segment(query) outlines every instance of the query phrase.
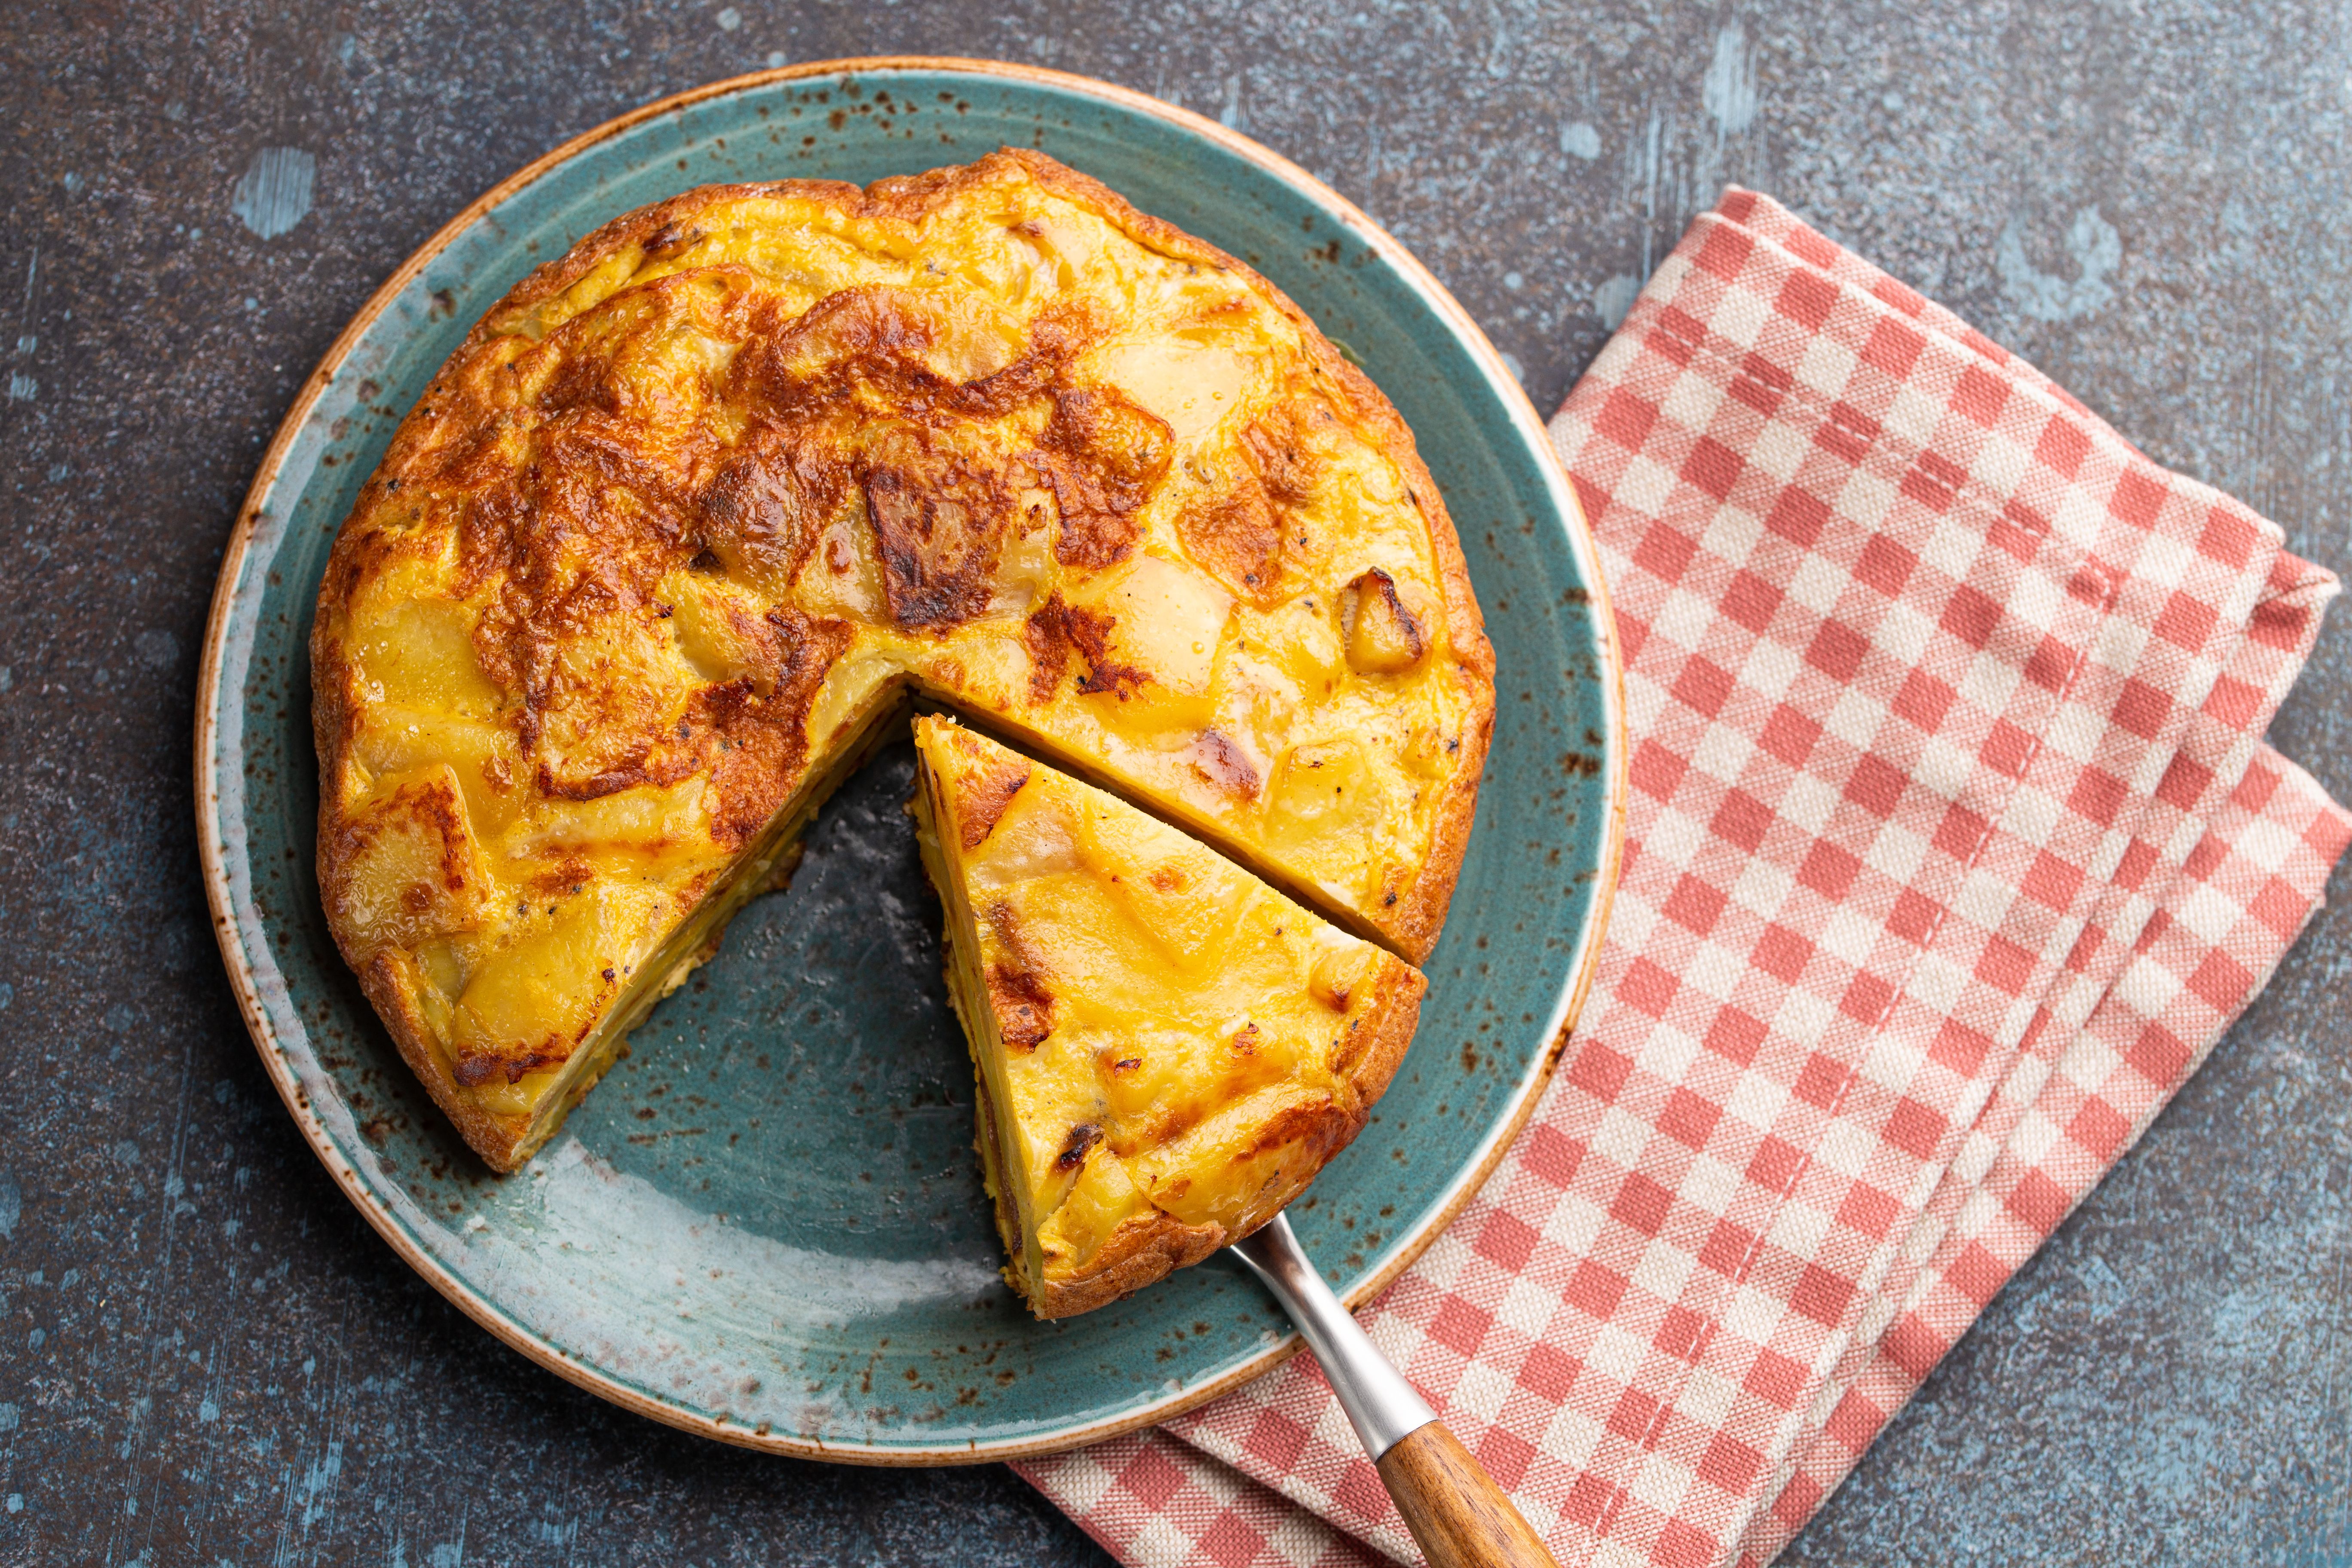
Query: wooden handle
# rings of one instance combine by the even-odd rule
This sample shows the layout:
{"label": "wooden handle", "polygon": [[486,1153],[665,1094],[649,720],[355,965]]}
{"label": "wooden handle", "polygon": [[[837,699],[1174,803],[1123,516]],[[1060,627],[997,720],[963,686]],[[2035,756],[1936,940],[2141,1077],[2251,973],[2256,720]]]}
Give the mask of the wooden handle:
{"label": "wooden handle", "polygon": [[1482,1466],[1440,1422],[1429,1422],[1396,1443],[1377,1463],[1378,1471],[1431,1568],[1559,1568],[1554,1556]]}

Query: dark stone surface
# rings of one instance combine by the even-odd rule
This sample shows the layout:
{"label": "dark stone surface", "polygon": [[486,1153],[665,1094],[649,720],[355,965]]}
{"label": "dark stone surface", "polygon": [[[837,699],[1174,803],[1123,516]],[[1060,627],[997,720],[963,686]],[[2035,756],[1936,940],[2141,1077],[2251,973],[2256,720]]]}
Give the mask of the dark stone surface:
{"label": "dark stone surface", "polygon": [[[300,3],[12,5],[0,27],[0,477],[12,524],[0,546],[0,1558],[8,1563],[1091,1563],[1101,1553],[1006,1471],[855,1472],[766,1459],[672,1435],[542,1375],[463,1321],[378,1243],[297,1140],[248,1047],[213,952],[196,872],[186,780],[195,655],[216,563],[250,469],[301,376],[380,279],[466,200],[556,142],[651,97],[770,62],[895,50],[1003,56],[1108,77],[1224,118],[1323,174],[1415,247],[1497,338],[1547,410],[1599,347],[1614,308],[1725,178],[1756,184],[2031,356],[2158,457],[2236,492],[2284,523],[2294,549],[2342,570],[2352,557],[2352,12],[2188,0],[2060,6],[1829,4],[984,5]],[[2352,1088],[2344,1049],[2352,917],[2330,911],[2146,1142],[2000,1300],[1790,1554],[1801,1563],[2352,1561]],[[2275,735],[2341,796],[2352,795],[2352,634],[2334,626]]]}

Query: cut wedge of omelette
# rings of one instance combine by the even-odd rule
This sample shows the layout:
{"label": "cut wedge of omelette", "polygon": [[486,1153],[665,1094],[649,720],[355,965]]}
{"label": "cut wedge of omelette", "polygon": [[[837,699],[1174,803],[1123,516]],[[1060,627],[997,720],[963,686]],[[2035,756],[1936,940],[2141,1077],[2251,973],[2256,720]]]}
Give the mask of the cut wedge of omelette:
{"label": "cut wedge of omelette", "polygon": [[1395,411],[1285,297],[1247,268],[1038,153],[1003,151],[971,165],[858,187],[818,181],[701,188],[614,221],[527,279],[483,317],[407,416],[341,530],[321,586],[311,647],[321,791],[318,873],[331,929],[409,1062],[475,1149],[501,1172],[525,1162],[615,1057],[628,1029],[709,950],[730,915],[784,864],[810,816],[913,693],[984,717],[1030,748],[1137,799],[1349,928],[1418,962],[1438,933],[1465,847],[1493,717],[1492,656],[1444,507]]}
{"label": "cut wedge of omelette", "polygon": [[1341,931],[1192,838],[1129,805],[940,717],[917,721],[917,813],[923,859],[946,909],[948,983],[978,1068],[978,1144],[1014,1284],[1040,1318],[1059,1318],[1102,1306],[1249,1234],[1296,1197],[1360,1129],[1411,1041],[1425,983],[1420,973],[1372,943]]}

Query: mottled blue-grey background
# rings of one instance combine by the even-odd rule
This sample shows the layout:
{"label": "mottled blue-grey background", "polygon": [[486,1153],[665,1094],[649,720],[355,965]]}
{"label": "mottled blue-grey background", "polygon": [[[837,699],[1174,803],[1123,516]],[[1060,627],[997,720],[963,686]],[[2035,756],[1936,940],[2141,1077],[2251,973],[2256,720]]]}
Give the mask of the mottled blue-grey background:
{"label": "mottled blue-grey background", "polygon": [[[604,1405],[502,1350],[405,1270],[335,1191],[284,1117],[247,1045],[214,955],[195,868],[187,771],[195,655],[215,569],[250,470],[299,381],[376,283],[452,212],[546,147],[649,98],[772,63],[887,51],[1002,56],[1107,77],[1225,119],[1327,178],[1416,248],[1487,327],[1548,412],[1594,353],[1639,280],[1726,179],[1759,186],[2027,354],[2160,459],[2231,489],[2283,523],[2294,549],[2343,571],[2352,556],[2352,10],[2183,0],[2078,5],[1521,4],[567,4],[558,0],[36,5],[0,16],[0,1563],[1100,1563],[1097,1550],[1006,1471],[855,1472],[764,1458],[689,1439]],[[1790,1555],[1804,1563],[2352,1563],[2352,1081],[2345,1048],[2352,920],[2331,910],[2142,1146],[2011,1286]],[[2352,798],[2352,634],[2335,626],[2275,731],[2281,745]]]}

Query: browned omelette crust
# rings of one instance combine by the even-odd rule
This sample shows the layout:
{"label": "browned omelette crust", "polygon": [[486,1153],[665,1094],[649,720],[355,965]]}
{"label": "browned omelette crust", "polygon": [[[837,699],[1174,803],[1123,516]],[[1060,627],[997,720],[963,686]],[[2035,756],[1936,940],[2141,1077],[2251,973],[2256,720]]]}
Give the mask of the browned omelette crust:
{"label": "browned omelette crust", "polygon": [[[1228,1242],[1226,1232],[1220,1225],[1188,1226],[1165,1213],[1156,1211],[1129,1219],[1103,1245],[1082,1275],[1067,1280],[1046,1280],[1042,1293],[1031,1291],[1014,1270],[1007,1269],[1007,1278],[1041,1320],[1070,1317],[1109,1304],[1160,1279],[1176,1268],[1199,1263]],[[983,1077],[976,1087],[977,1133],[975,1145],[986,1171],[997,1172],[1002,1156],[995,1128],[995,1110]],[[999,1231],[1009,1249],[1017,1249],[1022,1226],[1015,1204],[999,1178],[992,1177],[993,1209]]]}
{"label": "browned omelette crust", "polygon": [[[1434,554],[1445,658],[1465,683],[1423,856],[1361,909],[1286,884],[1417,962],[1435,940],[1465,848],[1492,722],[1492,656],[1444,502],[1396,413],[1288,300],[1251,269],[1040,153],[1007,149],[971,165],[856,187],[827,181],[705,187],[618,218],[527,279],[479,322],[421,397],[356,503],[326,568],[312,640],[315,736],[322,765],[319,879],[331,930],[420,1079],[493,1167],[511,1170],[553,1126],[543,1108],[491,1091],[541,1083],[575,1102],[620,1043],[611,1020],[651,1006],[663,980],[619,963],[541,1038],[478,1048],[451,1044],[450,997],[434,991],[441,933],[487,929],[485,886],[503,872],[473,838],[436,826],[456,798],[483,814],[663,795],[634,828],[656,858],[698,780],[701,867],[600,921],[675,930],[770,845],[780,810],[813,804],[811,742],[821,695],[860,635],[856,624],[778,598],[762,615],[727,605],[701,635],[717,665],[681,712],[658,711],[631,675],[629,637],[671,615],[663,584],[683,571],[779,584],[841,543],[827,519],[861,515],[889,623],[900,635],[945,640],[990,606],[999,555],[1050,511],[1054,563],[1069,580],[1114,570],[1136,552],[1139,511],[1166,478],[1167,425],[1115,393],[1070,384],[1070,367],[1109,327],[1083,305],[1040,310],[1018,355],[974,380],[941,376],[921,356],[938,331],[882,289],[845,288],[791,315],[741,268],[709,267],[630,285],[741,347],[721,374],[729,407],[752,411],[736,431],[688,417],[591,352],[558,356],[542,374],[524,328],[605,267],[647,267],[703,239],[697,216],[724,204],[772,196],[910,224],[981,187],[1023,179],[1083,207],[1156,253],[1227,274],[1295,325],[1316,395],[1402,471]],[[463,644],[497,700],[476,701],[474,745],[445,784],[429,757],[388,797],[369,798],[362,741],[362,660],[344,635],[352,605],[403,573],[436,574],[437,590],[469,607]],[[1245,432],[1234,504],[1193,507],[1178,524],[1186,552],[1246,605],[1284,591],[1284,497],[1304,483],[1308,442],[1270,417]],[[1129,698],[1156,673],[1122,661],[1107,614],[1056,594],[1031,608],[1022,630],[1033,702]],[[530,864],[521,919],[571,918],[570,899],[604,896],[610,867],[549,850]],[[1042,419],[1021,480],[960,444],[960,423],[1035,407]],[[1264,762],[1208,728],[1190,753],[1202,779],[1245,796],[1265,790]],[[1373,647],[1417,650],[1421,629],[1375,571],[1357,579]],[[901,679],[971,702],[954,651]],[[369,846],[405,833],[400,886],[367,885]],[[991,712],[1039,740],[1017,695],[998,694]],[[1104,777],[1118,770],[1080,753],[1064,760]],[[584,1046],[604,1058],[573,1071]]]}
{"label": "browned omelette crust", "polygon": [[1294,1200],[1360,1131],[1410,1045],[1426,981],[1391,953],[1332,929],[1217,856],[1132,807],[943,719],[917,721],[917,815],[925,865],[946,909],[946,976],[978,1068],[978,1142],[1015,1284],[1041,1318],[1065,1317],[1106,1304],[1249,1234]]}
{"label": "browned omelette crust", "polygon": [[[1059,1319],[1104,1307],[1249,1235],[1273,1218],[1297,1193],[1269,1194],[1269,1202],[1235,1233],[1220,1225],[1189,1226],[1163,1212],[1138,1215],[1123,1223],[1079,1275],[1045,1281],[1043,1300],[1032,1303],[1040,1319]],[[1319,1171],[1351,1143],[1368,1122],[1373,1106],[1393,1077],[1414,1034],[1423,985],[1417,973],[1402,970],[1384,973],[1377,983],[1362,1048],[1350,1074],[1358,1097],[1353,1111],[1328,1105],[1309,1135],[1318,1151],[1312,1164]],[[1286,1128],[1279,1134],[1288,1136],[1300,1130]]]}

